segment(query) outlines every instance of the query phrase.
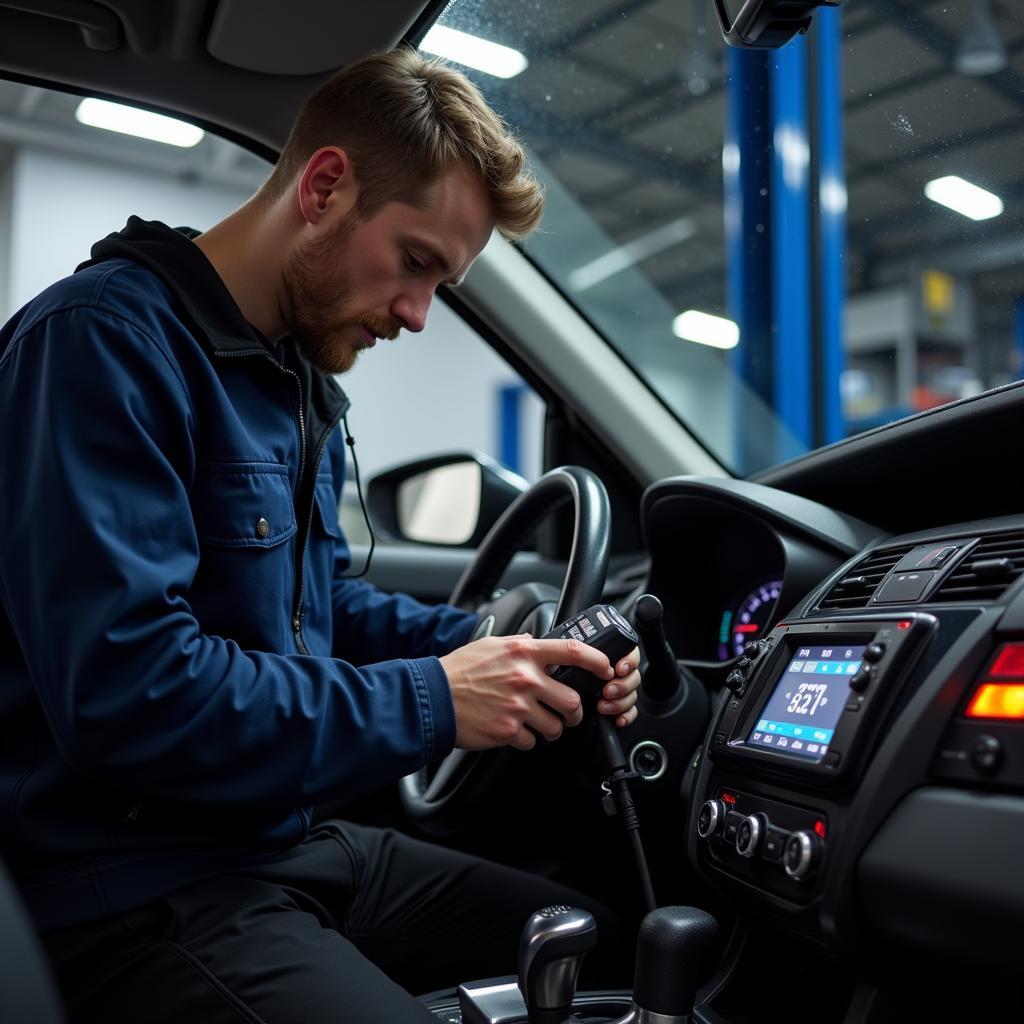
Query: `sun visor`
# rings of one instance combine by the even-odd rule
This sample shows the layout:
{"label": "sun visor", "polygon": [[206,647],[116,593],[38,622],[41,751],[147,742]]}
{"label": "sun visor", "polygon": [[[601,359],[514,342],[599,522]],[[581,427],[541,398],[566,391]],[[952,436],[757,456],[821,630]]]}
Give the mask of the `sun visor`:
{"label": "sun visor", "polygon": [[348,63],[367,52],[397,45],[406,35],[428,5],[427,0],[407,0],[372,4],[339,2],[335,0],[291,0],[286,5],[277,0],[222,0],[217,5],[207,41],[208,52],[219,61],[246,70],[279,75],[310,75],[331,71]]}

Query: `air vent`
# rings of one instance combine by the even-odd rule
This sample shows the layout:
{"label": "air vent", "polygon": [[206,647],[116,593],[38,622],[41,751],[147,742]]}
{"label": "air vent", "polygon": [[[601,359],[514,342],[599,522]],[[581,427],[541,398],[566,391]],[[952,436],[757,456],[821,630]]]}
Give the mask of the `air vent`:
{"label": "air vent", "polygon": [[1014,581],[1024,573],[1024,529],[984,536],[928,601],[933,602],[972,602],[997,600]]}
{"label": "air vent", "polygon": [[908,553],[914,548],[911,544],[903,546],[873,551],[867,558],[853,567],[839,582],[834,585],[817,607],[823,609],[865,608],[880,584],[891,569]]}

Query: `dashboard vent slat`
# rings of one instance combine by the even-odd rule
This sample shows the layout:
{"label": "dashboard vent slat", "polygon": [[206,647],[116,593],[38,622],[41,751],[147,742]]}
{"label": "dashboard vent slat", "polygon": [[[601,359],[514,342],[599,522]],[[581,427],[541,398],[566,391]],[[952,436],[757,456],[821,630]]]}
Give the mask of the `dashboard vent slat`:
{"label": "dashboard vent slat", "polygon": [[851,571],[834,585],[818,605],[822,609],[862,608],[867,606],[872,596],[891,569],[912,549],[911,544],[899,547],[883,549],[871,552],[865,559],[855,565]]}
{"label": "dashboard vent slat", "polygon": [[989,602],[997,600],[1024,572],[1024,530],[1016,530],[981,537],[979,542],[941,585],[936,593],[930,598],[930,602]]}

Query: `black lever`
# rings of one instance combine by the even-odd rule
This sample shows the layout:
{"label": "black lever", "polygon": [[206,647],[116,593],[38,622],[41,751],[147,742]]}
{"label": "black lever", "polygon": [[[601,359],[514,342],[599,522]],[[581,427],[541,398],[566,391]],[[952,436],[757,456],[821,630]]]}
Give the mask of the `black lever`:
{"label": "black lever", "polygon": [[643,677],[643,690],[652,701],[667,702],[674,697],[679,687],[680,675],[678,663],[665,635],[663,623],[663,606],[659,599],[651,594],[643,594],[637,600],[634,607],[634,619],[649,665]]}
{"label": "black lever", "polygon": [[643,1020],[645,1014],[665,1024],[690,1020],[697,991],[706,981],[713,966],[718,936],[718,922],[709,914],[695,907],[676,907],[659,908],[646,914],[639,931],[634,981],[633,1002]]}

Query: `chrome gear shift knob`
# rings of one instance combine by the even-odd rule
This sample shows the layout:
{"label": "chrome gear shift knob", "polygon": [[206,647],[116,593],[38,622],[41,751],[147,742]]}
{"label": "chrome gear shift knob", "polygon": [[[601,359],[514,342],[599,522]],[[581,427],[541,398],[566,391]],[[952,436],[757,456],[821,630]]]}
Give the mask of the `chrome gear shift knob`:
{"label": "chrome gear shift knob", "polygon": [[524,929],[520,943],[518,980],[528,1011],[530,1024],[563,1024],[571,1012],[578,974],[584,956],[597,943],[597,926],[591,913],[561,904],[541,909],[531,916]]}

